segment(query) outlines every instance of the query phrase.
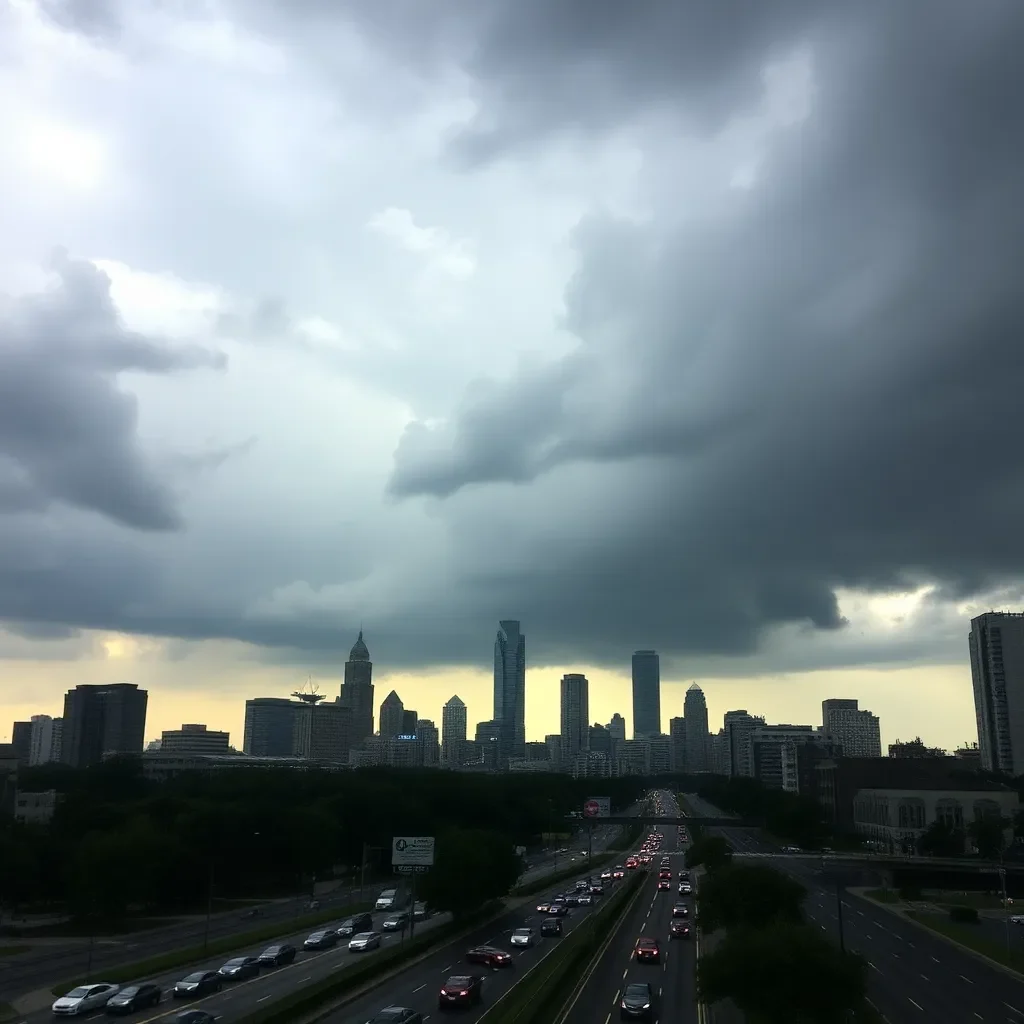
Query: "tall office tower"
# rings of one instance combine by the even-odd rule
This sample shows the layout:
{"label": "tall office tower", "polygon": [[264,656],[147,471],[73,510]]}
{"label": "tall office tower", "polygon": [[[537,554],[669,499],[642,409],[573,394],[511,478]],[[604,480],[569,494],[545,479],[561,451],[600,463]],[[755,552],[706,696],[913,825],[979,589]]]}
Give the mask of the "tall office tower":
{"label": "tall office tower", "polygon": [[26,766],[30,765],[32,725],[31,721],[13,722],[11,745],[14,749],[15,756],[20,764]]}
{"label": "tall office tower", "polygon": [[1024,774],[1024,613],[987,612],[971,620],[969,644],[978,736],[982,768],[987,771],[997,771],[1016,776]]}
{"label": "tall office tower", "polygon": [[660,658],[654,650],[642,650],[634,652],[632,661],[633,738],[638,738],[661,734],[660,686]]}
{"label": "tall office tower", "polygon": [[754,777],[753,734],[755,728],[766,724],[763,716],[751,716],[745,709],[726,712],[724,716],[724,727],[728,738],[729,750],[729,774],[733,776]]}
{"label": "tall office tower", "polygon": [[614,713],[610,721],[607,725],[607,728],[612,737],[613,741],[625,741],[626,737],[626,726],[625,719],[618,713]]}
{"label": "tall office tower", "polygon": [[672,770],[676,772],[684,772],[686,768],[686,749],[685,716],[671,718],[669,724],[669,735],[671,742]]}
{"label": "tall office tower", "polygon": [[414,736],[418,734],[417,724],[419,716],[415,710],[405,709],[403,712],[401,735],[409,735]]}
{"label": "tall office tower", "polygon": [[560,731],[562,756],[571,758],[577,754],[588,749],[589,741],[589,683],[583,674],[567,674],[562,677],[560,688]]}
{"label": "tall office tower", "polygon": [[702,690],[695,681],[687,690],[684,700],[684,713],[686,741],[687,772],[704,772],[709,770],[710,752],[711,747],[708,729],[708,718],[706,701]]}
{"label": "tall office tower", "polygon": [[396,691],[392,690],[381,704],[379,715],[379,732],[381,737],[389,739],[403,734],[403,728],[405,716],[404,705]]}
{"label": "tall office tower", "polygon": [[509,759],[525,757],[525,691],[526,641],[518,620],[501,620],[494,645],[494,655],[493,720],[499,725],[498,748],[497,756],[501,768],[506,767]]}
{"label": "tall office tower", "polygon": [[590,752],[603,754],[610,759],[613,755],[614,751],[614,741],[609,730],[604,726],[596,723],[590,727],[588,740]]}
{"label": "tall office tower", "polygon": [[431,720],[417,718],[415,735],[422,749],[422,757],[421,762],[424,767],[437,767],[440,759],[440,746],[437,727]]}
{"label": "tall office tower", "polygon": [[823,732],[830,736],[842,746],[844,757],[881,757],[880,725],[878,717],[866,710],[859,710],[857,699],[827,699],[822,702],[822,722]]}
{"label": "tall office tower", "polygon": [[467,739],[467,712],[466,705],[457,695],[453,695],[442,709],[442,738],[441,759],[443,764],[455,766],[460,763],[464,744]]}
{"label": "tall office tower", "polygon": [[285,698],[267,697],[246,700],[243,739],[243,750],[245,754],[256,757],[293,757],[296,751],[296,731],[303,731],[297,721],[297,713],[306,706],[299,702]]}
{"label": "tall office tower", "polygon": [[62,761],[75,767],[85,767],[98,762],[108,753],[142,754],[149,693],[131,682],[107,685],[82,684],[67,692],[64,703],[62,747]]}
{"label": "tall office tower", "polygon": [[360,630],[357,639],[350,652],[349,658],[344,667],[344,680],[340,693],[340,703],[351,710],[350,740],[352,748],[358,747],[363,741],[374,734],[374,687],[372,683],[372,664],[367,646],[364,641],[362,629]]}
{"label": "tall office tower", "polygon": [[60,717],[55,719],[48,715],[36,715],[31,717],[31,731],[29,765],[37,765],[60,760],[61,737],[63,721]]}

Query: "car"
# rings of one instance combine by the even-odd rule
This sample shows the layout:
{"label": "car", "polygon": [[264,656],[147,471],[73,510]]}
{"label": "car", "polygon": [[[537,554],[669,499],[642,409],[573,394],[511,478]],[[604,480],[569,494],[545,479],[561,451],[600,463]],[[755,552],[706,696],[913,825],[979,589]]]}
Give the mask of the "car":
{"label": "car", "polygon": [[308,950],[315,950],[331,948],[337,944],[339,938],[336,929],[329,929],[327,930],[319,930],[311,933],[303,943],[303,947]]}
{"label": "car", "polygon": [[570,893],[563,896],[562,902],[568,907],[575,907],[579,905],[579,896],[575,893]]}
{"label": "car", "polygon": [[669,931],[670,939],[690,939],[690,926],[686,921],[679,919],[674,919],[670,921]]}
{"label": "car", "polygon": [[198,971],[190,974],[176,983],[173,989],[173,997],[177,999],[186,998],[197,998],[220,991],[223,985],[223,980],[217,972],[211,971]]}
{"label": "car", "polygon": [[658,881],[657,886],[658,891],[665,891],[669,890],[671,884],[669,880],[662,879]]}
{"label": "car", "polygon": [[678,871],[678,879],[682,882],[689,882],[690,879],[689,872],[685,870]]}
{"label": "car", "polygon": [[659,872],[659,880],[664,879],[671,880],[672,876],[671,870],[667,869],[660,869]]}
{"label": "car", "polygon": [[478,1004],[482,1001],[483,977],[479,975],[455,975],[448,978],[439,991],[438,1010],[446,1010],[451,1008]]}
{"label": "car", "polygon": [[409,914],[404,912],[393,913],[384,919],[381,926],[383,931],[404,931],[409,925]]}
{"label": "car", "polygon": [[120,989],[120,985],[113,983],[100,982],[76,987],[57,999],[51,1006],[52,1013],[58,1016],[72,1016],[82,1014],[104,1006]]}
{"label": "car", "polygon": [[426,903],[422,901],[418,901],[413,904],[412,916],[415,921],[421,921],[425,920],[431,915],[431,911]]}
{"label": "car", "polygon": [[688,883],[682,883],[679,890],[681,894],[688,895],[692,894],[692,886]]}
{"label": "car", "polygon": [[800,847],[790,845],[782,846],[782,852],[785,854],[793,854],[800,853],[801,851]]}
{"label": "car", "polygon": [[540,901],[536,906],[536,910],[538,913],[545,914],[549,913],[551,905],[550,901]]}
{"label": "car", "polygon": [[483,964],[494,969],[515,966],[512,954],[497,947],[486,945],[474,947],[467,951],[464,958],[469,963]]}
{"label": "car", "polygon": [[260,967],[278,967],[288,965],[295,960],[297,949],[291,944],[276,944],[268,947],[261,952],[257,958],[258,963]]}
{"label": "car", "polygon": [[373,919],[371,913],[362,913],[348,918],[341,922],[336,931],[338,938],[350,938],[357,933],[373,929]]}
{"label": "car", "polygon": [[412,1008],[394,1005],[389,1005],[376,1012],[365,1024],[423,1024],[424,1017],[422,1013]]}
{"label": "car", "polygon": [[613,879],[619,880],[624,878],[624,870],[622,866],[616,866],[613,872]]}
{"label": "car", "polygon": [[588,906],[592,905],[594,901],[594,897],[589,893],[583,893],[577,896],[577,904],[583,906]]}
{"label": "car", "polygon": [[527,927],[518,927],[512,933],[510,939],[510,945],[517,946],[532,947],[536,941],[536,934],[533,928]]}
{"label": "car", "polygon": [[540,931],[541,936],[550,937],[560,937],[563,933],[563,926],[562,921],[558,918],[549,918],[541,922]]}
{"label": "car", "polygon": [[379,895],[375,903],[375,909],[379,911],[388,911],[393,910],[398,899],[398,892],[393,887],[382,891]]}
{"label": "car", "polygon": [[607,881],[612,879],[612,872],[609,868],[601,872],[600,877],[602,880]]}
{"label": "car", "polygon": [[173,1024],[215,1024],[217,1018],[207,1011],[196,1009],[187,1009],[180,1012],[173,1017]]}
{"label": "car", "polygon": [[687,905],[683,903],[677,903],[673,905],[671,913],[673,918],[682,918],[689,917],[689,909]]}
{"label": "car", "polygon": [[653,938],[641,937],[636,944],[634,954],[637,962],[646,963],[660,963],[660,946],[657,940]]}
{"label": "car", "polygon": [[634,1019],[653,1020],[653,993],[651,984],[634,982],[626,985],[620,999],[620,1020]]}
{"label": "car", "polygon": [[375,931],[358,932],[348,943],[348,948],[350,952],[358,952],[371,950],[380,948],[382,938],[381,934]]}
{"label": "car", "polygon": [[140,983],[122,987],[112,996],[108,1000],[105,1005],[106,1013],[112,1015],[125,1015],[144,1009],[158,1006],[162,997],[162,991],[159,985],[152,983]]}
{"label": "car", "polygon": [[599,883],[595,883],[590,886],[589,892],[593,896],[600,896],[604,894],[605,890],[605,886]]}
{"label": "car", "polygon": [[218,974],[226,980],[240,981],[256,976],[259,972],[260,967],[259,960],[254,957],[237,957],[229,960],[218,970]]}
{"label": "car", "polygon": [[549,909],[549,915],[563,917],[569,915],[569,909],[564,901],[553,901]]}

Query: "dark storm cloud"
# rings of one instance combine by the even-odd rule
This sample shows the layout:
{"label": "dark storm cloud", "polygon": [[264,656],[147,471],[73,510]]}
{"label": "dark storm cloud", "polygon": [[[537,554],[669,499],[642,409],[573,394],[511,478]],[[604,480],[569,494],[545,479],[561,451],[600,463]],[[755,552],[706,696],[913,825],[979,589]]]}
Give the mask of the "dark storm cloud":
{"label": "dark storm cloud", "polygon": [[[1024,576],[1024,464],[1018,411],[1024,383],[1024,137],[1015,129],[1024,73],[1015,42],[1024,36],[1024,7],[1000,3],[927,5],[852,5],[840,19],[737,26],[736,65],[716,78],[705,113],[714,118],[746,95],[748,79],[787,42],[811,45],[817,71],[811,120],[778,136],[754,186],[719,217],[691,219],[684,229],[592,222],[578,236],[581,268],[568,293],[569,325],[580,339],[580,350],[547,370],[491,386],[460,413],[446,436],[413,425],[396,453],[393,494],[448,496],[470,485],[524,482],[570,463],[643,460],[656,467],[643,491],[609,488],[609,501],[632,502],[636,512],[623,527],[575,549],[531,550],[528,565],[499,580],[505,606],[552,627],[551,651],[564,655],[595,648],[610,657],[642,636],[668,651],[751,651],[764,625],[805,620],[824,630],[841,626],[834,587],[901,588],[933,580],[960,597]],[[606,69],[605,84],[642,98],[668,94],[670,79],[651,68],[664,23],[631,23],[621,46],[590,67]],[[693,93],[691,73],[684,60],[675,86],[681,98]],[[549,50],[542,39],[538,54],[521,60],[524,76]],[[550,128],[572,120],[555,99]],[[566,98],[586,124],[585,95]],[[522,116],[537,116],[528,95]],[[500,61],[494,83],[509,79]]]}
{"label": "dark storm cloud", "polygon": [[0,309],[0,513],[40,511],[56,503],[87,510],[138,530],[175,530],[182,525],[173,494],[151,470],[136,443],[137,401],[118,387],[117,374],[126,371],[164,374],[200,366],[220,366],[221,357],[194,346],[174,347],[125,329],[112,302],[109,279],[91,263],[73,260],[59,251],[51,263],[57,284],[42,294],[8,300]]}

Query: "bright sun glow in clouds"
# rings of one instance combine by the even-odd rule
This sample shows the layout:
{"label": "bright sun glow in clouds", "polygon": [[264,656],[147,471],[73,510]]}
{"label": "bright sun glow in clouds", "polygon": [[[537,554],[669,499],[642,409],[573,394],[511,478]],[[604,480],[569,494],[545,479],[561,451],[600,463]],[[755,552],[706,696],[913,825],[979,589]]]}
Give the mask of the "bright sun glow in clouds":
{"label": "bright sun glow in clouds", "polygon": [[32,172],[64,188],[79,191],[88,191],[96,188],[104,178],[106,167],[106,149],[101,139],[92,133],[52,122],[34,121],[27,129],[17,145],[22,159]]}

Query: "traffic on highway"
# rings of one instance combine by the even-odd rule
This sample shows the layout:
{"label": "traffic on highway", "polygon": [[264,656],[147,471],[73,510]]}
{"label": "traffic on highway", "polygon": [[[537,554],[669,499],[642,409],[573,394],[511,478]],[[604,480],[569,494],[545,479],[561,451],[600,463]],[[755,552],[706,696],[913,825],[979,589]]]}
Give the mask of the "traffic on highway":
{"label": "traffic on highway", "polygon": [[[920,1020],[924,1024],[963,1024],[974,1021],[1024,1022],[1024,983],[1018,977],[964,951],[909,920],[845,889],[839,891],[822,871],[820,860],[791,859],[778,855],[782,851],[754,830],[717,827],[708,830],[725,836],[737,852],[767,854],[772,867],[800,881],[809,890],[805,906],[807,917],[838,943],[840,938],[840,908],[842,915],[842,936],[846,949],[863,955],[869,964],[868,998],[883,1018],[891,1024]],[[686,796],[691,813],[709,816],[727,816],[696,796]]]}

